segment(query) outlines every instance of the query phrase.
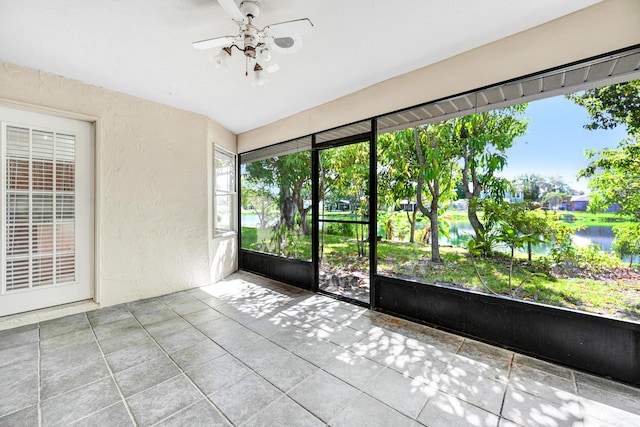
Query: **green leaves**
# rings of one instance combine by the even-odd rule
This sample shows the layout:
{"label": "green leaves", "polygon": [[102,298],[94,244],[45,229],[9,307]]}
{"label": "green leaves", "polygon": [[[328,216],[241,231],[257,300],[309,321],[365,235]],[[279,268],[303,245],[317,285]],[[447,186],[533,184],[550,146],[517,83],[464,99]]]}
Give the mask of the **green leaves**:
{"label": "green leaves", "polygon": [[636,223],[629,223],[627,224],[623,224],[613,227],[613,230],[616,236],[613,244],[613,248],[616,253],[622,257],[628,256],[630,259],[629,265],[632,266],[636,255],[640,254],[640,224]]}
{"label": "green leaves", "polygon": [[591,116],[591,121],[584,126],[588,129],[608,129],[621,125],[627,126],[628,137],[619,143],[616,149],[606,148],[599,151],[586,151],[585,156],[593,161],[578,173],[579,177],[591,178],[588,185],[593,192],[590,202],[590,210],[604,210],[614,206],[619,207],[618,213],[632,216],[637,223],[640,219],[640,79],[625,83],[607,86],[567,96],[567,98],[586,108]]}
{"label": "green leaves", "polygon": [[631,215],[635,221],[640,221],[640,142],[629,139],[621,141],[617,149],[605,149],[591,154],[593,157],[598,156],[588,167],[579,172],[580,177],[590,177],[589,187],[592,191],[590,203],[590,210],[605,210],[613,206],[617,206],[617,213],[623,215]]}
{"label": "green leaves", "polygon": [[634,80],[630,82],[600,87],[600,88],[589,90],[575,94],[567,95],[566,97],[579,105],[584,107],[591,116],[591,121],[585,125],[585,129],[610,129],[620,125],[625,125],[630,134],[637,134],[640,130],[640,80]]}

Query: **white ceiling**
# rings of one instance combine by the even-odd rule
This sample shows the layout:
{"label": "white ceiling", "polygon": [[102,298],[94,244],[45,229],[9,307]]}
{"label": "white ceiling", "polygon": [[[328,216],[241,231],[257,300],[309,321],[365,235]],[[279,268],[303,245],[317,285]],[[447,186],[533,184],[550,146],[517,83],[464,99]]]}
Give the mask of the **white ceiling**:
{"label": "white ceiling", "polygon": [[313,33],[305,37],[303,49],[295,54],[279,56],[280,71],[269,75],[270,84],[254,88],[244,74],[244,61],[238,54],[231,58],[230,70],[214,69],[209,53],[192,48],[191,42],[223,35],[236,35],[237,27],[214,0],[0,0],[0,61],[37,69],[209,116],[234,133],[241,133],[335,99],[376,83],[405,73],[554,19],[596,3],[601,0],[539,0],[533,1],[487,0],[261,0],[261,14],[254,22],[259,28],[273,23],[306,17],[314,23]]}

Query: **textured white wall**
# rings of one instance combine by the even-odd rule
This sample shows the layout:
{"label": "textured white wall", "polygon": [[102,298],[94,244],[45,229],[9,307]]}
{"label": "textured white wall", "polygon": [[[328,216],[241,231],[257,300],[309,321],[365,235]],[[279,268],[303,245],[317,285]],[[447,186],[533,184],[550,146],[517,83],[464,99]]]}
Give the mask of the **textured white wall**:
{"label": "textured white wall", "polygon": [[214,142],[236,152],[235,136],[206,117],[37,71],[0,63],[0,98],[39,107],[87,115],[97,119],[96,181],[97,271],[100,303],[109,305],[167,293],[207,284],[228,274],[235,269],[235,237],[227,238],[224,242],[212,241],[209,222],[210,196],[209,186],[210,167],[208,147]]}

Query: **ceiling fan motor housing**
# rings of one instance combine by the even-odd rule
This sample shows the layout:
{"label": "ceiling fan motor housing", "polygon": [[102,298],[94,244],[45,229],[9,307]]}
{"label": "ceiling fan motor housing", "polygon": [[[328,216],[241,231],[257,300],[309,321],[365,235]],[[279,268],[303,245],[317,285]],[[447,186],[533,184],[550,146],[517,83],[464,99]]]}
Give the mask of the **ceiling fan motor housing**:
{"label": "ceiling fan motor housing", "polygon": [[244,51],[244,55],[255,59],[256,53],[256,47],[259,41],[259,32],[256,27],[249,24],[243,32]]}
{"label": "ceiling fan motor housing", "polygon": [[260,12],[260,3],[257,1],[249,0],[245,0],[240,3],[240,10],[243,15],[250,18],[254,19],[258,17]]}

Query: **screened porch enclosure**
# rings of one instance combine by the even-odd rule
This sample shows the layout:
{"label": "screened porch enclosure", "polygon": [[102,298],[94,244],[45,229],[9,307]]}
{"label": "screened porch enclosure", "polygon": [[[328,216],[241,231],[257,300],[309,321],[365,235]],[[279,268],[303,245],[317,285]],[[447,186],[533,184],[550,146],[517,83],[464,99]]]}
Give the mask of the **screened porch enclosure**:
{"label": "screened porch enclosure", "polygon": [[[599,57],[308,136],[240,155],[240,268],[388,313],[434,325],[543,358],[634,383],[640,383],[640,365],[635,355],[640,344],[640,327],[633,309],[638,281],[626,281],[631,306],[612,293],[620,308],[612,317],[605,310],[572,304],[571,290],[559,301],[553,292],[553,280],[570,283],[574,277],[549,269],[547,282],[538,280],[551,252],[545,254],[532,252],[524,240],[510,243],[500,236],[484,258],[469,252],[469,241],[474,239],[472,223],[465,233],[460,231],[460,218],[472,210],[481,226],[494,227],[495,233],[503,232],[509,223],[504,214],[529,218],[563,228],[573,218],[582,221],[582,216],[564,211],[560,183],[524,204],[524,190],[513,187],[497,196],[469,181],[465,188],[456,185],[466,173],[459,145],[480,129],[494,127],[497,137],[483,139],[490,144],[503,137],[503,146],[494,145],[487,157],[508,149],[527,133],[527,105],[543,99],[573,97],[600,87],[627,84],[639,78],[640,54],[637,48]],[[586,257],[608,257],[601,248],[577,249],[576,266]],[[458,243],[453,243],[453,233],[468,236]],[[481,208],[467,208],[471,197]],[[528,235],[515,229],[514,239]],[[416,199],[416,188],[422,188],[421,198]],[[550,244],[561,245],[558,236]],[[596,292],[609,292],[605,286]]]}

